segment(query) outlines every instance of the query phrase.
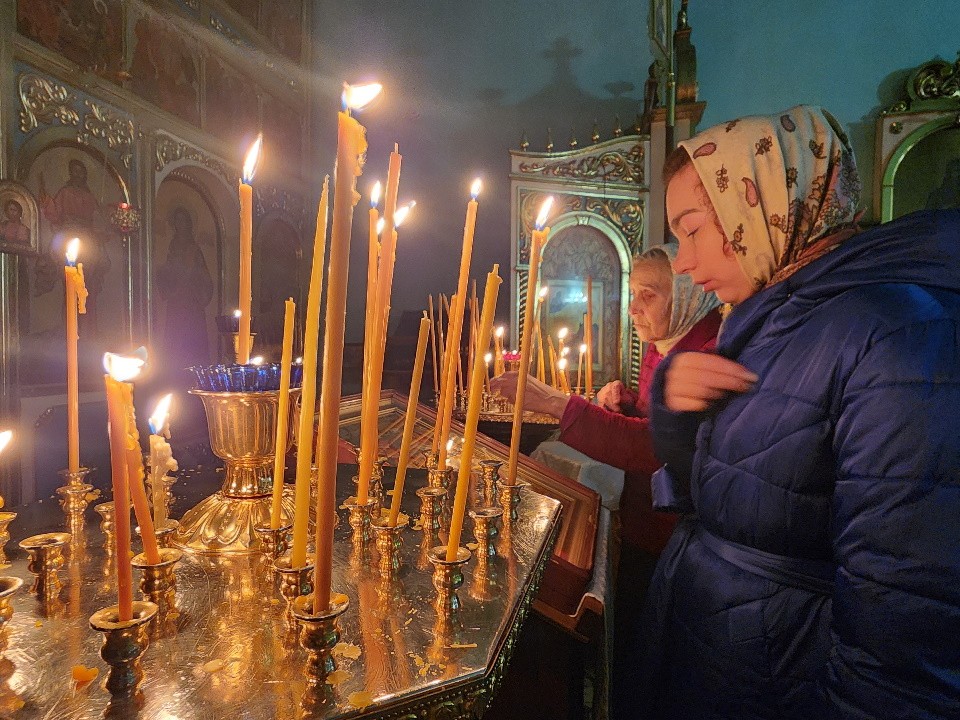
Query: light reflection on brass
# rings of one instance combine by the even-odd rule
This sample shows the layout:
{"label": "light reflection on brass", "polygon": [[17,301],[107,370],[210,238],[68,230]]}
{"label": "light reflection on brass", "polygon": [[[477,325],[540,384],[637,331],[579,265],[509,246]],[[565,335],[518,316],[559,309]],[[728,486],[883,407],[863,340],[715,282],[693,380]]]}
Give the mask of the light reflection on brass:
{"label": "light reflection on brass", "polygon": [[9,525],[17,518],[17,512],[4,511],[0,511],[0,563],[6,563],[7,559],[5,551],[5,545],[10,539]]}
{"label": "light reflection on brass", "polygon": [[480,478],[476,488],[476,493],[475,506],[480,507],[489,507],[497,504],[499,500],[499,472],[503,462],[498,460],[490,459],[480,461]]}
{"label": "light reflection on brass", "polygon": [[455,613],[460,610],[461,605],[457,590],[464,584],[464,567],[471,558],[471,552],[466,548],[459,546],[456,559],[452,561],[446,560],[447,546],[437,546],[430,551],[429,558],[434,567],[433,578],[433,585],[437,592],[434,604],[438,614],[446,614]]}
{"label": "light reflection on brass", "polygon": [[259,525],[254,529],[260,540],[261,549],[265,558],[272,562],[286,553],[290,546],[293,523],[283,524],[277,528],[273,528],[269,525]]}
{"label": "light reflection on brass", "polygon": [[332,651],[340,639],[339,619],[349,607],[349,600],[343,595],[341,602],[332,602],[330,607],[326,612],[315,613],[313,606],[313,595],[296,598],[293,604],[293,613],[300,630],[300,644],[307,653],[307,659],[305,667],[306,681],[306,690],[301,702],[302,709],[308,714],[312,714],[335,705],[336,690],[334,686],[327,683],[328,676],[336,670],[337,666]]}
{"label": "light reflection on brass", "polygon": [[314,565],[312,556],[308,556],[306,565],[292,568],[289,554],[275,560],[273,567],[280,579],[280,593],[286,602],[286,620],[289,625],[294,624],[293,603],[298,597],[309,595],[313,590],[313,577]]}
{"label": "light reflection on brass", "polygon": [[352,529],[352,534],[351,538],[354,546],[361,546],[366,545],[370,538],[370,528],[372,512],[376,502],[373,498],[369,498],[365,504],[360,505],[354,497],[348,498],[344,505],[347,508],[349,516],[349,524]]}
{"label": "light reflection on brass", "polygon": [[19,578],[8,576],[0,577],[0,631],[4,627],[13,616],[12,596],[18,591],[24,582]]}
{"label": "light reflection on brass", "polygon": [[371,520],[371,527],[374,534],[375,544],[379,557],[378,568],[381,574],[387,576],[396,575],[400,568],[400,551],[402,544],[402,534],[409,524],[408,516],[402,515],[398,518],[397,526],[389,526],[388,515],[382,515]]}
{"label": "light reflection on brass", "polygon": [[503,507],[483,507],[468,511],[474,522],[474,534],[477,544],[476,556],[486,558],[496,554],[496,547],[494,542],[499,533],[498,525],[503,513]]}
{"label": "light reflection on brass", "polygon": [[104,536],[104,545],[108,553],[112,553],[114,544],[113,540],[113,536],[115,525],[115,507],[113,501],[100,503],[93,508],[101,517],[99,527]]}
{"label": "light reflection on brass", "polygon": [[[78,471],[60,470],[58,474],[65,480],[64,486],[59,487],[55,490],[60,497],[59,503],[69,522],[70,517],[82,516],[89,502],[99,496],[99,490],[94,490],[93,485],[86,483],[85,478],[92,470],[88,468],[82,468]],[[78,522],[74,520],[74,526]]]}
{"label": "light reflection on brass", "polygon": [[182,551],[172,548],[161,548],[160,553],[160,563],[150,563],[144,553],[137,555],[131,560],[132,566],[141,570],[142,574],[139,587],[144,599],[153,603],[158,606],[158,617],[166,616],[170,612],[176,610],[176,564],[182,559]]}
{"label": "light reflection on brass", "polygon": [[35,593],[41,601],[50,601],[58,595],[62,585],[57,571],[64,565],[63,550],[72,537],[67,533],[59,533],[55,532],[36,535],[26,538],[20,542],[20,547],[27,551],[29,558],[27,569],[36,576],[31,591]]}
{"label": "light reflection on brass", "polygon": [[149,645],[147,625],[157,612],[157,606],[150,602],[137,601],[133,602],[133,619],[120,622],[117,606],[107,607],[93,614],[89,621],[93,629],[104,634],[103,644],[100,651],[100,656],[110,667],[105,683],[105,688],[114,696],[131,697],[137,693],[137,689],[144,675],[139,659]]}

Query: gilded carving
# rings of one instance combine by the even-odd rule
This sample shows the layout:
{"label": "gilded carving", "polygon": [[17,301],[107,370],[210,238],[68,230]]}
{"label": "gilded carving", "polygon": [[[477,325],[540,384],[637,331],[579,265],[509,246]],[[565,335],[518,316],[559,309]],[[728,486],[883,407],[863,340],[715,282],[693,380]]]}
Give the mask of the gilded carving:
{"label": "gilded carving", "polygon": [[78,137],[79,142],[89,143],[96,139],[101,139],[106,141],[108,147],[118,153],[125,167],[130,168],[132,157],[132,149],[134,138],[134,126],[132,121],[104,108],[89,100],[85,100],[85,104],[88,109],[83,118],[83,125]]}
{"label": "gilded carving", "polygon": [[612,200],[597,198],[586,198],[586,210],[603,216],[617,226],[626,240],[630,249],[631,254],[638,254],[642,249],[644,216],[642,204],[636,200]]}
{"label": "gilded carving", "polygon": [[551,195],[555,198],[554,215],[572,212],[582,209],[582,200],[579,196],[566,194],[531,192],[521,194],[520,203],[520,216],[521,220],[520,237],[520,263],[526,263],[529,259],[529,240],[537,214],[544,200]]}
{"label": "gilded carving", "polygon": [[304,209],[303,200],[300,196],[274,186],[265,186],[258,184],[255,188],[254,202],[256,214],[260,216],[272,211],[284,213],[295,220],[299,228],[302,228]]}
{"label": "gilded carving", "polygon": [[519,164],[520,172],[550,177],[612,181],[641,185],[645,183],[643,166],[645,154],[644,145],[638,142],[625,151],[621,149],[612,149],[599,154],[554,161],[539,161]]}
{"label": "gilded carving", "polygon": [[241,39],[217,17],[211,14],[209,21],[211,27],[229,39],[234,45],[241,45]]}
{"label": "gilded carving", "polygon": [[953,65],[944,61],[934,61],[921,67],[914,79],[914,91],[917,97],[925,100],[929,99],[950,98],[955,97],[960,98],[960,53],[957,60]]}
{"label": "gilded carving", "polygon": [[76,100],[76,96],[69,92],[66,87],[36,75],[25,73],[19,77],[18,89],[21,104],[20,117],[20,130],[25,133],[37,128],[40,124],[47,125],[58,122],[64,125],[78,126],[80,121],[79,115],[71,106]]}
{"label": "gilded carving", "polygon": [[156,137],[155,170],[159,172],[170,163],[184,159],[193,161],[207,168],[229,183],[236,180],[237,174],[231,171],[222,163],[196,148],[166,135],[158,133]]}

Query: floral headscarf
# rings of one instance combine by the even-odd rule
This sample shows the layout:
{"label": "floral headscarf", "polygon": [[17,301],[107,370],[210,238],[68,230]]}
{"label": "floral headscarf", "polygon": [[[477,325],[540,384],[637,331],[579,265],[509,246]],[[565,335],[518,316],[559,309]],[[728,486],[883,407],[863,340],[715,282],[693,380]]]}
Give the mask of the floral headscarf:
{"label": "floral headscarf", "polygon": [[824,109],[808,106],[798,106],[771,116],[746,117],[715,126],[679,144],[688,151],[741,267],[758,289],[783,279],[807,263],[824,254],[854,233],[861,187],[853,153],[846,136],[835,119]]}
{"label": "floral headscarf", "polygon": [[672,273],[672,264],[677,255],[678,247],[674,242],[663,245],[656,246],[646,251],[640,258],[653,260],[656,255],[664,255],[672,278],[671,315],[666,337],[653,343],[663,356],[705,316],[720,303],[713,292],[704,292],[702,286],[695,284],[689,275]]}

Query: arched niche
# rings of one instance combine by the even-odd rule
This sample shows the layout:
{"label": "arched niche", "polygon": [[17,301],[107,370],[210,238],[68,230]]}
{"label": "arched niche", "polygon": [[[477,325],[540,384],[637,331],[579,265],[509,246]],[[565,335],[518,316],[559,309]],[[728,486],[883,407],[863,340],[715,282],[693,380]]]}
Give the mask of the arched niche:
{"label": "arched niche", "polygon": [[[254,325],[257,332],[257,354],[263,354],[278,360],[281,353],[285,300],[290,297],[297,301],[300,296],[300,262],[302,255],[300,235],[293,221],[285,213],[269,212],[257,225],[254,235],[254,254],[264,260],[253,265]],[[295,332],[294,338],[300,334]]]}
{"label": "arched niche", "polygon": [[583,341],[583,316],[586,311],[586,278],[591,277],[593,288],[594,355],[594,383],[597,387],[628,374],[630,365],[630,337],[627,307],[630,255],[626,242],[616,227],[601,217],[591,213],[578,211],[564,214],[552,221],[550,236],[541,253],[540,285],[550,287],[542,311],[542,329],[545,338],[550,335],[556,344],[559,328],[566,327],[569,333],[566,342],[571,349],[568,360],[571,371],[575,372],[578,358],[577,350]]}
{"label": "arched niche", "polygon": [[881,219],[887,221],[922,209],[943,209],[960,207],[960,125],[955,117],[945,115],[925,123],[906,136],[893,153],[884,171],[882,182]]}

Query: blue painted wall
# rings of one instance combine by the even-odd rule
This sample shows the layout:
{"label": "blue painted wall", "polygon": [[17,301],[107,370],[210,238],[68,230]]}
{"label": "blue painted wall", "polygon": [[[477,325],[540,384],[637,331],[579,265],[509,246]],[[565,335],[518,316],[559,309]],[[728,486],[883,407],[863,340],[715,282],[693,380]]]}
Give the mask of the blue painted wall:
{"label": "blue painted wall", "polygon": [[[416,198],[419,206],[401,234],[393,312],[423,308],[427,292],[450,291],[455,283],[467,188],[474,174],[484,175],[473,275],[480,279],[495,261],[506,280],[510,273],[508,152],[526,128],[533,149],[542,149],[548,125],[558,149],[566,144],[572,128],[581,143],[587,141],[595,117],[608,138],[617,113],[628,126],[639,108],[650,56],[646,36],[646,2],[610,0],[587,3],[564,0],[487,0],[479,2],[407,0],[403,2],[318,0],[315,13],[315,69],[319,95],[314,121],[320,150],[318,174],[329,171],[334,147],[335,89],[341,80],[376,76],[388,87],[384,101],[364,115],[370,138],[369,164],[360,186],[364,193],[373,179],[384,176],[388,151],[397,140],[404,155],[401,198]],[[699,60],[700,98],[708,103],[702,127],[744,114],[773,112],[800,102],[824,105],[849,128],[864,178],[866,208],[870,209],[874,117],[898,98],[908,70],[937,55],[953,60],[960,45],[960,5],[957,0],[896,1],[892,0],[691,0],[689,17]],[[361,338],[365,246],[355,241],[351,262],[348,340]],[[366,204],[360,202],[354,238],[365,238]],[[502,287],[499,316],[508,317],[508,285]]]}

